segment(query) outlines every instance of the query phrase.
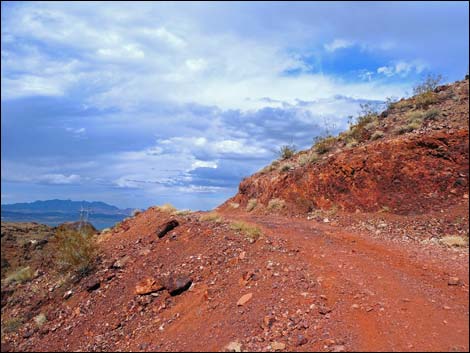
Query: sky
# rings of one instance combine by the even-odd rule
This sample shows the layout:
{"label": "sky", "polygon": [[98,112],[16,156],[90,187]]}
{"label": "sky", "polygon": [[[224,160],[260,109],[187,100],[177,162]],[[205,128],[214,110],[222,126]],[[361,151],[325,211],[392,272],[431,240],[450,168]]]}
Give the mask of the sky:
{"label": "sky", "polygon": [[411,94],[413,85],[428,73],[442,74],[446,82],[461,80],[468,71],[469,53],[469,2],[297,2],[201,2],[197,3],[139,2],[1,2],[1,203],[10,203],[52,199],[102,201],[121,207],[143,208],[169,202],[180,208],[211,209],[236,193],[240,181],[276,159],[279,146],[293,143],[299,150],[310,147],[314,139],[329,129],[338,132],[347,128],[347,116],[359,114],[359,104],[364,102],[381,103],[388,97],[401,97]]}

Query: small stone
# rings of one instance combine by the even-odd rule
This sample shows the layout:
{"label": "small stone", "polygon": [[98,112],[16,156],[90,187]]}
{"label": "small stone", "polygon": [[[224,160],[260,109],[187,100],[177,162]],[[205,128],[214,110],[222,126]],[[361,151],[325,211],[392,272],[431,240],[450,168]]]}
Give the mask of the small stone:
{"label": "small stone", "polygon": [[88,292],[91,292],[98,289],[100,286],[100,282],[98,278],[93,277],[86,281],[85,283],[85,287]]}
{"label": "small stone", "polygon": [[331,349],[332,352],[345,352],[345,346],[343,345],[334,345],[336,346],[332,346]]}
{"label": "small stone", "polygon": [[296,345],[299,346],[301,346],[307,343],[308,341],[306,337],[301,334],[300,333],[297,337]]}
{"label": "small stone", "polygon": [[448,285],[453,286],[459,285],[460,283],[460,279],[457,277],[450,277],[448,281]]}
{"label": "small stone", "polygon": [[274,317],[269,316],[265,316],[263,319],[263,322],[262,327],[265,328],[271,328],[271,327],[275,321],[276,321]]}
{"label": "small stone", "polygon": [[172,296],[174,296],[178,295],[187,290],[191,287],[192,281],[192,279],[186,276],[180,275],[182,276],[174,277],[171,276],[165,281],[164,286]]}
{"label": "small stone", "polygon": [[129,256],[125,256],[115,261],[111,267],[115,269],[119,269],[123,268],[130,259],[130,257]]}
{"label": "small stone", "polygon": [[330,308],[323,306],[321,308],[320,307],[318,311],[321,315],[325,315],[331,312],[332,310]]}
{"label": "small stone", "polygon": [[278,342],[272,342],[271,344],[271,348],[276,351],[283,350],[285,349],[286,345],[284,343]]}
{"label": "small stone", "polygon": [[359,307],[359,305],[358,304],[354,304],[350,307],[353,309],[358,309]]}
{"label": "small stone", "polygon": [[238,300],[237,305],[238,306],[242,306],[247,303],[251,299],[253,295],[252,293],[249,293],[244,295]]}
{"label": "small stone", "polygon": [[237,341],[232,341],[225,347],[225,351],[230,352],[241,352],[241,350],[242,344]]}
{"label": "small stone", "polygon": [[70,298],[72,296],[73,292],[74,291],[70,290],[66,292],[65,292],[63,296],[63,299],[66,300]]}
{"label": "small stone", "polygon": [[328,223],[331,221],[327,218],[324,218],[323,221],[324,223]]}
{"label": "small stone", "polygon": [[34,333],[34,331],[30,330],[26,331],[23,335],[23,338],[27,338],[31,337]]}
{"label": "small stone", "polygon": [[163,285],[153,278],[148,277],[138,283],[135,288],[135,294],[140,295],[150,294],[161,290],[164,288]]}

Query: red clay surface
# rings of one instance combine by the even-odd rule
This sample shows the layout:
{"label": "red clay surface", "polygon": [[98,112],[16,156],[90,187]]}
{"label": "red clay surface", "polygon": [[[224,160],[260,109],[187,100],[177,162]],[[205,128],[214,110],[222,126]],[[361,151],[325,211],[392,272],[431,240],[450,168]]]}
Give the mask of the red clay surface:
{"label": "red clay surface", "polygon": [[[255,351],[270,350],[278,343],[286,344],[283,350],[296,351],[314,350],[329,351],[408,351],[469,351],[468,250],[455,251],[434,245],[404,244],[375,239],[368,235],[344,231],[340,228],[312,221],[281,217],[225,214],[224,223],[200,222],[197,215],[177,217],[181,225],[159,240],[154,232],[162,222],[174,217],[154,210],[150,210],[125,223],[122,229],[101,242],[105,253],[101,269],[95,276],[101,281],[101,288],[88,293],[80,282],[71,298],[50,304],[47,323],[28,338],[9,341],[10,347],[19,350],[64,350],[219,351],[231,342],[238,341],[242,349]],[[143,278],[156,277],[169,272],[189,275],[195,283],[190,290],[174,297],[163,291],[156,297],[134,295],[135,287]],[[265,235],[253,244],[229,229],[228,222],[236,218],[261,226]],[[244,306],[237,306],[237,301],[248,292],[254,295]],[[125,265],[120,269],[108,269],[117,258]],[[459,277],[459,285],[449,285],[449,277]]]}

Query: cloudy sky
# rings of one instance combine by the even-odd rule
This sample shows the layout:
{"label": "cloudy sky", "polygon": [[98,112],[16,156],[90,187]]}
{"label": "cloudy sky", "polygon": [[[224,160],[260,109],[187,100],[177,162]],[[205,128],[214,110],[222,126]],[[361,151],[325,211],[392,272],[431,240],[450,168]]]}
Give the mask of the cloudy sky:
{"label": "cloudy sky", "polygon": [[309,147],[314,137],[324,132],[325,127],[345,129],[347,115],[357,115],[359,103],[407,95],[416,81],[428,72],[441,73],[447,82],[462,79],[468,71],[469,11],[468,2],[390,3],[279,3],[213,3],[94,3],[2,2],[1,39],[1,195],[2,204],[47,199],[100,200],[122,207],[145,207],[170,201],[179,208],[210,209],[236,193],[239,181],[272,161],[280,145],[293,142],[299,148]]}

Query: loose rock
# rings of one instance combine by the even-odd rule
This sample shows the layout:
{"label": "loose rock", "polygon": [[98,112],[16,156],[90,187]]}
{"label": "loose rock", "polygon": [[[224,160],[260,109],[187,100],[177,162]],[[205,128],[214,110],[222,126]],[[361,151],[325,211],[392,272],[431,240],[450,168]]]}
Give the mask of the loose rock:
{"label": "loose rock", "polygon": [[272,343],[271,344],[271,348],[276,351],[280,350],[284,350],[286,346],[284,343],[278,342],[274,342]]}
{"label": "loose rock", "polygon": [[85,287],[88,292],[90,292],[96,290],[100,287],[100,282],[98,278],[93,277],[91,278],[85,282]]}
{"label": "loose rock", "polygon": [[182,275],[176,277],[172,276],[168,277],[164,283],[164,286],[172,296],[175,296],[180,294],[189,289],[192,283],[192,279],[186,276]]}
{"label": "loose rock", "polygon": [[179,225],[179,222],[176,220],[171,220],[159,226],[156,231],[158,237],[161,238],[165,236],[168,232],[175,228]]}
{"label": "loose rock", "polygon": [[253,295],[252,293],[249,293],[244,295],[238,300],[237,305],[238,306],[242,306],[247,303],[251,299]]}
{"label": "loose rock", "polygon": [[143,295],[148,294],[162,290],[164,287],[160,282],[153,278],[148,277],[138,283],[135,288],[135,294],[139,295]]}

